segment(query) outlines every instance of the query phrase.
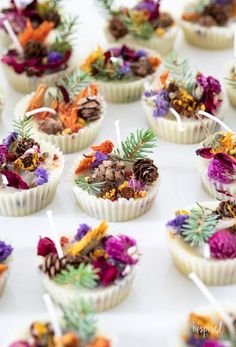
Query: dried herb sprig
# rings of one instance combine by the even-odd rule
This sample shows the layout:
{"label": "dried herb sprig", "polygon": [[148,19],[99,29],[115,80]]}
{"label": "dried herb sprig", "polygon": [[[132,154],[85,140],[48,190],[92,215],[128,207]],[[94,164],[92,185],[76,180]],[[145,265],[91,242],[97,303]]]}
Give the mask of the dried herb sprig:
{"label": "dried herb sprig", "polygon": [[88,192],[90,194],[95,195],[99,195],[101,188],[104,183],[105,182],[99,183],[101,182],[97,183],[87,181],[85,177],[82,175],[80,175],[75,181],[76,185],[83,190]]}
{"label": "dried herb sprig", "polygon": [[14,120],[13,123],[13,131],[17,133],[18,137],[18,139],[28,138],[31,137],[32,131],[32,122],[31,118],[29,118],[23,117],[22,119]]}

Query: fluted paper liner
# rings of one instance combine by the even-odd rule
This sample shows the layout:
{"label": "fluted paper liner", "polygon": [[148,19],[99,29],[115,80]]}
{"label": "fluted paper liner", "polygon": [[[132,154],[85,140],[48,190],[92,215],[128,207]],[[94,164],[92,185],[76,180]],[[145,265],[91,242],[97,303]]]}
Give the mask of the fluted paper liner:
{"label": "fluted paper liner", "polygon": [[9,270],[7,270],[2,274],[0,276],[0,298],[3,294],[4,290],[7,280],[9,274]]}
{"label": "fluted paper liner", "polygon": [[[48,135],[42,131],[38,130],[38,126],[36,121],[34,122],[33,133],[35,138],[39,141],[45,141],[53,144],[59,148],[64,153],[70,153],[77,152],[93,143],[98,134],[101,125],[104,118],[106,107],[105,101],[104,101],[103,97],[100,97],[101,104],[102,108],[102,113],[100,119],[90,123],[89,125],[79,131],[78,133],[62,135],[63,134],[55,135]],[[31,99],[34,96],[35,92],[27,95],[20,100],[16,106],[15,111],[15,115],[16,119],[23,117]]]}
{"label": "fluted paper liner", "polygon": [[49,176],[49,181],[46,183],[37,187],[25,190],[12,189],[7,192],[8,187],[4,189],[4,192],[0,193],[0,214],[5,216],[9,216],[16,217],[28,215],[36,212],[44,208],[51,202],[55,195],[59,179],[62,173],[64,165],[64,159],[60,150],[53,145],[45,142],[40,142],[42,152],[55,153],[59,157],[60,165],[58,168],[54,168],[52,172],[52,177]]}
{"label": "fluted paper liner", "polygon": [[108,25],[106,23],[106,26],[104,30],[105,34],[106,37],[109,43],[118,44],[135,45],[140,47],[145,48],[145,47],[156,51],[162,55],[166,55],[172,51],[177,36],[178,30],[177,25],[175,25],[170,28],[165,32],[163,36],[157,36],[154,32],[151,38],[147,40],[138,39],[134,38],[129,34],[124,37],[125,38],[116,39],[112,36],[108,29]]}
{"label": "fluted paper liner", "polygon": [[105,288],[103,287],[94,288],[92,289],[78,288],[74,285],[61,285],[52,280],[46,275],[42,273],[43,279],[43,283],[45,288],[55,302],[59,304],[64,307],[70,305],[71,303],[80,301],[81,299],[87,302],[96,312],[100,312],[108,310],[122,302],[128,295],[131,289],[134,278],[135,277],[136,269],[132,269],[130,273],[125,277],[116,281],[117,282]]}
{"label": "fluted paper liner", "polygon": [[142,198],[134,199],[132,198],[128,200],[124,198],[120,198],[116,201],[112,201],[108,199],[99,198],[83,190],[76,185],[75,182],[76,177],[78,177],[75,173],[76,168],[79,162],[82,158],[81,157],[76,160],[71,172],[72,188],[77,202],[82,210],[93,217],[99,219],[104,219],[111,222],[120,222],[129,220],[134,219],[144,214],[151,208],[155,201],[158,191],[160,177],[155,184],[147,189],[148,193],[146,197]]}
{"label": "fluted paper liner", "polygon": [[[197,275],[206,285],[219,286],[234,284],[236,283],[236,258],[234,259],[219,260],[211,258],[205,258],[202,256],[195,254],[192,249],[184,240],[177,236],[173,236],[169,231],[168,236],[168,242],[174,263],[177,269],[187,278],[190,272],[195,272]],[[215,201],[215,202],[204,203],[204,206],[211,208],[215,208],[219,202]]]}
{"label": "fluted paper liner", "polygon": [[185,37],[187,41],[191,44],[200,48],[213,50],[217,50],[229,48],[233,46],[233,29],[230,27],[219,27],[215,26],[211,27],[205,27],[198,24],[189,22],[182,19],[182,26]]}
{"label": "fluted paper liner", "polygon": [[41,77],[37,77],[33,76],[29,77],[25,72],[18,74],[14,71],[13,67],[9,66],[2,62],[2,66],[6,79],[13,89],[21,93],[25,94],[30,93],[36,90],[38,86],[42,83],[46,84],[48,87],[53,86],[58,79],[62,78],[69,73],[74,71],[77,67],[77,61],[73,53],[67,64],[68,64],[67,68],[61,71],[59,71],[49,74],[45,74]]}
{"label": "fluted paper liner", "polygon": [[[148,122],[150,126],[155,132],[157,136],[167,141],[180,144],[191,144],[198,143],[204,140],[207,136],[201,124],[200,120],[190,119],[182,119],[183,127],[186,129],[183,131],[179,131],[178,124],[174,116],[169,112],[165,117],[161,117],[153,118],[153,107],[147,104],[143,98],[142,101],[142,105],[147,118]],[[210,133],[214,133],[218,130],[220,126],[215,121],[205,118],[201,118]],[[224,114],[221,110],[217,113],[217,117],[221,120],[224,118]]]}
{"label": "fluted paper liner", "polygon": [[[236,87],[234,88],[230,85],[228,80],[226,80],[225,85],[226,83],[226,89],[229,101],[232,106],[232,107],[236,108]],[[231,79],[231,71],[233,67],[233,63],[229,64],[228,69],[227,67],[226,78],[229,79]],[[236,85],[236,79],[235,81],[235,87]]]}

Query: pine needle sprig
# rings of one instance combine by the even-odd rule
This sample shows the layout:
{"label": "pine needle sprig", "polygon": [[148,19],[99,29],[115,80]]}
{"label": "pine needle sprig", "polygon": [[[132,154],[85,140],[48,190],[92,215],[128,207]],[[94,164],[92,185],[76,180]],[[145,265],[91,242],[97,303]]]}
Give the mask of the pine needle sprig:
{"label": "pine needle sprig", "polygon": [[85,177],[82,175],[80,175],[75,181],[76,185],[83,190],[88,192],[90,194],[95,195],[99,195],[100,191],[101,193],[101,188],[104,183],[104,182],[95,183],[91,182],[91,183],[87,181]]}
{"label": "pine needle sprig", "polygon": [[78,268],[76,268],[72,266],[68,266],[68,268],[64,270],[63,270],[58,274],[56,275],[55,279],[54,279],[56,283],[63,285],[70,284],[74,284],[76,287],[81,288],[81,287],[86,288],[92,288],[96,287],[98,279],[98,275],[97,274],[98,270],[93,268],[92,264],[87,264],[81,263]]}
{"label": "pine needle sprig", "polygon": [[216,226],[218,222],[218,215],[211,213],[209,213],[209,209],[206,209],[200,205],[191,209],[189,217],[184,224],[181,229],[181,235],[185,236],[184,240],[190,243],[190,246],[201,246],[214,234],[216,230]]}
{"label": "pine needle sprig", "polygon": [[[153,131],[154,130],[148,129],[149,130],[140,129],[142,130],[137,130],[136,133],[131,133],[129,137],[126,140],[122,141],[121,146],[124,154],[123,157],[125,159],[139,159],[147,157],[147,155],[153,152],[152,149],[157,146],[156,145],[156,136]],[[116,154],[121,156],[120,150],[116,150],[115,153]]]}
{"label": "pine needle sprig", "polygon": [[24,118],[16,120],[13,121],[13,128],[14,132],[16,132],[18,136],[18,139],[28,138],[31,137],[33,127],[31,118],[28,118],[24,117]]}
{"label": "pine needle sprig", "polygon": [[103,15],[108,16],[113,15],[114,12],[112,8],[113,8],[114,0],[95,0],[93,1],[99,13]]}
{"label": "pine needle sprig", "polygon": [[62,18],[60,25],[58,27],[58,35],[55,40],[53,44],[51,45],[50,50],[52,51],[56,50],[64,54],[69,50],[72,48],[74,39],[75,39],[75,30],[78,24],[78,17],[75,17],[67,16]]}
{"label": "pine needle sprig", "polygon": [[60,79],[57,83],[57,91],[56,97],[60,100],[64,98],[59,87],[58,89],[58,85],[64,87],[67,91],[69,95],[70,100],[73,100],[78,93],[83,89],[87,87],[91,82],[91,79],[88,73],[75,71],[75,72],[67,74],[64,78]]}
{"label": "pine needle sprig", "polygon": [[63,325],[65,329],[69,331],[73,331],[79,336],[83,343],[81,344],[83,345],[90,341],[95,337],[97,329],[97,322],[94,316],[94,310],[90,307],[86,301],[80,300],[81,301],[71,303],[71,305],[64,307],[60,306],[63,312]]}
{"label": "pine needle sprig", "polygon": [[196,82],[195,80],[195,76],[191,70],[190,67],[189,63],[187,59],[185,59],[181,61],[179,60],[177,54],[173,52],[166,59],[165,64],[165,68],[169,70],[171,79],[175,81],[177,84],[181,85],[185,88],[191,93]]}

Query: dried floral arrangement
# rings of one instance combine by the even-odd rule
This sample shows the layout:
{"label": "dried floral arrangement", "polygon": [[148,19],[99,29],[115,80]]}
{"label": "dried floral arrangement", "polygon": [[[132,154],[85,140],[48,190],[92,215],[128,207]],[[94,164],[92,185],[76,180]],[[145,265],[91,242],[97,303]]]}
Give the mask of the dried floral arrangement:
{"label": "dried floral arrangement", "polygon": [[108,224],[104,221],[94,229],[87,224],[81,224],[76,233],[72,238],[65,236],[61,237],[60,241],[64,255],[61,259],[58,257],[55,245],[53,241],[47,237],[39,239],[37,255],[44,257],[39,269],[53,281],[60,285],[74,285],[79,289],[83,288],[92,289],[98,287],[107,287],[126,277],[137,263],[139,259],[139,255],[136,241],[125,235],[114,236],[107,234]]}
{"label": "dried floral arrangement", "polygon": [[26,111],[27,112],[33,111],[40,108],[49,106],[55,113],[44,111],[36,114],[31,117],[37,125],[38,130],[49,135],[69,135],[79,133],[80,130],[85,128],[91,123],[100,119],[104,111],[104,102],[101,96],[99,95],[97,86],[91,82],[86,73],[82,72],[76,72],[66,75],[62,80],[57,81],[54,87],[48,88],[45,84],[41,84],[37,89],[28,104]]}
{"label": "dried floral arrangement", "polygon": [[139,130],[135,133],[131,133],[129,137],[121,143],[121,149],[116,148],[112,142],[107,140],[97,146],[91,146],[92,152],[84,155],[84,159],[81,159],[75,171],[76,176],[75,183],[81,189],[99,198],[115,201],[121,198],[130,199],[137,199],[146,197],[150,188],[157,183],[159,175],[158,170],[152,159],[148,157],[155,145],[156,138],[152,130]]}
{"label": "dried floral arrangement", "polygon": [[97,80],[106,80],[110,81],[115,80],[133,80],[143,78],[150,75],[154,74],[157,68],[161,64],[161,60],[155,56],[151,56],[147,50],[143,49],[139,49],[135,50],[125,45],[121,47],[115,47],[108,49],[110,50],[105,51],[98,47],[97,50],[90,54],[81,67],[83,71],[87,72]]}
{"label": "dried floral arrangement", "polygon": [[50,175],[57,167],[61,165],[60,159],[56,153],[43,152],[39,143],[34,140],[31,136],[31,120],[23,119],[14,122],[14,131],[9,134],[0,146],[0,171],[1,183],[0,188],[3,192],[7,188],[13,188],[19,190],[27,190],[38,186],[43,185],[49,181]]}
{"label": "dried floral arrangement", "polygon": [[215,208],[211,208],[206,205],[199,204],[188,211],[184,210],[176,211],[176,215],[175,218],[169,221],[166,226],[171,238],[180,238],[190,247],[194,249],[199,256],[204,256],[203,249],[204,244],[208,244],[209,247],[210,259],[223,260],[232,259],[236,259],[236,235],[235,231],[236,203],[234,200],[224,200],[224,201],[217,203]]}
{"label": "dried floral arrangement", "polygon": [[28,20],[30,17],[33,27],[36,28],[45,21],[51,22],[54,24],[54,28],[56,28],[60,25],[61,19],[61,0],[36,0],[28,1],[25,5],[22,0],[19,8],[18,2],[11,0],[10,2],[10,6],[1,10],[0,27],[3,31],[5,29],[3,24],[4,20],[8,20],[12,28],[16,35],[18,35],[26,29],[27,18]]}
{"label": "dried floral arrangement", "polygon": [[186,8],[182,18],[186,21],[200,25],[207,28],[215,26],[221,27],[226,26],[233,20],[236,15],[236,6],[234,0],[199,0],[195,2],[190,2]]}
{"label": "dried floral arrangement", "polygon": [[9,266],[8,264],[9,260],[10,257],[13,251],[13,247],[9,244],[5,243],[4,241],[0,240],[0,296],[3,289],[5,283],[4,276],[8,270]]}
{"label": "dried floral arrangement", "polygon": [[51,322],[39,321],[34,321],[21,339],[10,344],[9,347],[15,347],[19,346],[24,347],[34,347],[32,346],[48,347],[111,347],[112,343],[110,339],[99,334],[97,330],[97,323],[94,317],[94,312],[83,300],[72,304],[66,308],[61,308],[63,312],[61,319],[62,336],[58,337],[56,335]]}
{"label": "dried floral arrangement", "polygon": [[211,181],[216,183],[215,188],[218,192],[227,196],[232,196],[227,189],[223,190],[218,188],[217,183],[221,184],[225,184],[229,186],[235,182],[236,162],[235,156],[236,150],[236,141],[235,136],[233,133],[222,131],[209,136],[207,140],[203,142],[203,147],[197,150],[196,154],[207,161],[207,167],[206,172],[207,176]]}
{"label": "dried floral arrangement", "polygon": [[[194,312],[189,315],[185,334],[181,338],[185,345],[191,347],[221,347],[234,346],[235,344],[235,340],[234,342],[227,326],[217,313],[213,313],[209,312],[208,314],[202,313],[196,313]],[[234,317],[234,313],[229,311],[228,313]]]}
{"label": "dried floral arrangement", "polygon": [[145,103],[153,109],[153,117],[156,118],[168,116],[170,107],[177,111],[183,119],[198,119],[196,113],[201,110],[208,112],[215,115],[219,109],[222,102],[221,95],[221,86],[218,80],[211,76],[206,77],[201,73],[194,74],[191,70],[187,59],[179,60],[176,53],[172,53],[167,58],[165,62],[165,67],[166,69],[159,78],[157,87],[155,87],[145,91],[143,99]]}
{"label": "dried floral arrangement", "polygon": [[73,49],[73,35],[77,22],[77,18],[62,17],[57,28],[57,34],[54,40],[49,43],[45,42],[48,36],[55,26],[54,22],[44,20],[39,26],[34,27],[30,17],[26,19],[26,28],[19,34],[19,41],[23,49],[23,53],[19,53],[16,49],[9,49],[1,58],[2,63],[13,68],[16,73],[19,74],[26,73],[26,75],[30,77],[34,76],[39,77],[61,71],[65,70],[68,66],[69,61],[71,57]]}
{"label": "dried floral arrangement", "polygon": [[110,17],[108,27],[109,32],[115,39],[119,39],[124,37],[129,33],[133,38],[138,39],[148,40],[154,35],[158,37],[162,37],[175,23],[173,19],[170,14],[160,11],[160,0],[143,0],[139,1],[135,7],[131,8],[126,7],[122,7],[118,9],[114,9],[114,0],[96,0],[98,7],[103,10],[104,14]]}

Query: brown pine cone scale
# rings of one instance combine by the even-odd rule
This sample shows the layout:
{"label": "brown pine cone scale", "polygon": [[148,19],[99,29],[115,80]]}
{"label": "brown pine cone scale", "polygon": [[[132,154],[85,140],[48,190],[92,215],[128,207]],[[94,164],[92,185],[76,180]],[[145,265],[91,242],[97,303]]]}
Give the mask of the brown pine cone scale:
{"label": "brown pine cone scale", "polygon": [[40,42],[34,40],[30,40],[25,44],[24,49],[24,55],[26,59],[34,59],[42,57],[45,55],[46,55],[46,50],[42,45]]}
{"label": "brown pine cone scale", "polygon": [[136,179],[145,184],[150,184],[156,181],[159,175],[158,170],[158,169],[154,164],[153,160],[147,158],[145,159],[139,159],[135,162],[133,166],[133,170],[135,178]]}
{"label": "brown pine cone scale", "polygon": [[68,266],[67,258],[65,257],[64,257],[60,259],[56,254],[50,253],[45,258],[43,263],[40,267],[41,271],[46,274],[52,279],[63,270]]}
{"label": "brown pine cone scale", "polygon": [[92,97],[88,97],[81,100],[78,106],[78,116],[83,119],[91,122],[99,119],[101,115],[101,105],[96,96]]}
{"label": "brown pine cone scale", "polygon": [[134,74],[135,75],[141,77],[145,77],[148,75],[152,74],[154,71],[153,67],[152,66],[146,57],[141,57],[139,60],[131,63],[131,68]]}
{"label": "brown pine cone scale", "polygon": [[31,148],[35,145],[39,147],[39,145],[34,139],[30,138],[24,138],[19,141],[18,141],[16,149],[16,153],[20,156],[22,156],[27,150]]}
{"label": "brown pine cone scale", "polygon": [[109,26],[109,30],[114,38],[117,39],[119,39],[125,36],[128,32],[128,31],[125,25],[118,17],[115,17],[110,21]]}
{"label": "brown pine cone scale", "polygon": [[220,203],[217,209],[217,213],[223,218],[234,218],[235,215],[236,217],[236,202],[234,201],[226,200],[228,201],[224,201],[220,202]]}

